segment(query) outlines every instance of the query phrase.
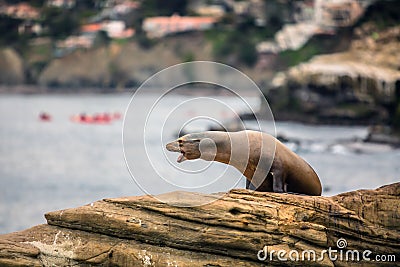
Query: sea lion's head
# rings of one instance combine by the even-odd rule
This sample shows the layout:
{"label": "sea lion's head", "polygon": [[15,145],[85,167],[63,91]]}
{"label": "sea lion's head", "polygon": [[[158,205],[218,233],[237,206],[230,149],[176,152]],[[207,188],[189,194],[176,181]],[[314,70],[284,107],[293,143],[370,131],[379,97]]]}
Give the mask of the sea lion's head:
{"label": "sea lion's head", "polygon": [[181,153],[176,161],[179,163],[188,160],[201,159],[209,161],[213,161],[217,156],[217,152],[220,141],[216,133],[218,132],[204,132],[202,133],[198,133],[188,134],[181,137],[176,140],[171,142],[166,145],[166,148],[168,151]]}

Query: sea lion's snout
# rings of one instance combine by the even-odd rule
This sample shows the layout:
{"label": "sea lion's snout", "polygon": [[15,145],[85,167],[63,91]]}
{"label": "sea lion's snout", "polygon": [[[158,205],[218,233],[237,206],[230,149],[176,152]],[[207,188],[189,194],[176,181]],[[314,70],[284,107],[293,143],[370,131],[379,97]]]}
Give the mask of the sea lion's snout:
{"label": "sea lion's snout", "polygon": [[178,140],[174,140],[176,141],[173,141],[167,144],[166,147],[167,150],[173,152],[180,152],[180,149]]}
{"label": "sea lion's snout", "polygon": [[180,163],[186,160],[185,153],[182,149],[182,139],[178,139],[176,140],[171,142],[166,145],[166,149],[169,151],[174,152],[179,152],[181,153],[178,158],[177,161],[179,163]]}
{"label": "sea lion's snout", "polygon": [[167,144],[166,147],[167,150],[173,152],[179,152],[181,153],[178,158],[176,162],[180,163],[186,160],[191,160],[200,158],[201,154],[199,150],[200,139],[199,138],[195,138],[191,135],[187,135],[178,139]]}

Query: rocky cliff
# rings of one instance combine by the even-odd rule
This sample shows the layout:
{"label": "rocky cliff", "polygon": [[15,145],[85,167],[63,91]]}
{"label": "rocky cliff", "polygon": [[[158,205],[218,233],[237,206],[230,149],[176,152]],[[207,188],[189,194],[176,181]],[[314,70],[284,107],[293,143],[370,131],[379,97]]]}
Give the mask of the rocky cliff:
{"label": "rocky cliff", "polygon": [[24,61],[14,49],[8,48],[0,50],[0,84],[10,85],[21,84],[25,82]]}
{"label": "rocky cliff", "polygon": [[400,26],[391,27],[381,30],[375,23],[369,22],[361,25],[354,30],[355,35],[348,50],[344,52],[325,55],[319,55],[314,57],[309,61],[296,66],[276,75],[272,82],[272,86],[268,98],[271,102],[276,118],[283,118],[290,117],[295,114],[302,114],[301,120],[322,123],[345,123],[370,124],[391,123],[391,116],[400,96],[400,44],[398,40],[400,33]]}
{"label": "rocky cliff", "polygon": [[149,49],[142,48],[138,43],[134,42],[122,43],[123,44],[113,43],[109,45],[84,51],[77,51],[62,58],[54,59],[45,67],[38,80],[38,83],[43,86],[82,87],[88,86],[93,87],[107,88],[112,87],[128,87],[139,84],[157,72],[169,66],[189,60],[194,60],[198,59],[207,60],[212,60],[211,47],[201,35],[195,33],[189,36],[178,36],[167,38],[162,42],[155,44]]}
{"label": "rocky cliff", "polygon": [[[284,194],[256,192],[242,189],[235,189],[224,195],[203,195],[181,192],[170,193],[169,198],[178,206],[172,206],[158,202],[155,198],[147,196],[104,199],[81,207],[46,213],[47,224],[38,226],[22,231],[0,236],[0,266],[7,266],[261,266],[265,264],[283,266],[376,266],[375,255],[385,255],[392,260],[381,264],[385,266],[394,266],[400,262],[400,182],[372,190],[360,190],[331,197],[318,197]],[[302,251],[314,251],[316,260],[280,261],[276,253],[281,250],[280,257],[302,255]],[[214,201],[206,205],[194,207],[179,207],[191,202],[198,197],[207,198]],[[360,258],[367,249],[367,258],[372,260],[350,258],[350,262],[346,262],[343,255],[359,252]],[[325,253],[330,248],[336,251],[336,260]]]}

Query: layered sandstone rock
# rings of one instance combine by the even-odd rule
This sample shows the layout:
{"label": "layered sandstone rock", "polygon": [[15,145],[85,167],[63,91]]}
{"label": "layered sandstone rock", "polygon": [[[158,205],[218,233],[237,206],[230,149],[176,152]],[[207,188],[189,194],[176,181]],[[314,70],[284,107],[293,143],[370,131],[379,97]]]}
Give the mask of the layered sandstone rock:
{"label": "layered sandstone rock", "polygon": [[[322,258],[323,250],[336,249],[339,257],[338,240],[343,237],[347,243],[343,251],[359,251],[361,256],[363,251],[370,250],[369,258],[374,259],[375,255],[395,255],[398,264],[400,254],[400,182],[373,190],[360,190],[331,197],[319,197],[284,194],[255,192],[242,189],[235,189],[224,195],[209,195],[201,196],[194,193],[176,192],[169,195],[177,206],[173,206],[161,203],[151,196],[131,197],[101,200],[81,207],[52,212],[45,214],[48,224],[36,226],[27,230],[0,236],[0,266],[218,266],[261,266],[265,264],[284,266],[347,266],[352,265],[375,266],[376,262],[363,260],[347,262],[342,260],[333,260],[326,255]],[[279,261],[276,254],[264,261],[258,260],[272,251],[284,250],[287,259],[290,252],[292,256],[307,250],[315,251],[317,260],[293,261]],[[214,201],[206,205],[194,207],[183,207],[199,197],[208,198]],[[385,266],[394,266],[397,262],[387,262]]]}

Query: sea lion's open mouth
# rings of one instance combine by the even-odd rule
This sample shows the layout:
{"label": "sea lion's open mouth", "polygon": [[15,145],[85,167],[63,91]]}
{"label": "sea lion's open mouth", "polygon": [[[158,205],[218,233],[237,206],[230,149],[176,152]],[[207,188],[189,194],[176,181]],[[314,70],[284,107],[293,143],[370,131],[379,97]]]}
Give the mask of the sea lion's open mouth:
{"label": "sea lion's open mouth", "polygon": [[180,152],[182,153],[178,156],[177,161],[179,163],[183,162],[183,161],[187,160],[187,159],[184,154],[184,152]]}

